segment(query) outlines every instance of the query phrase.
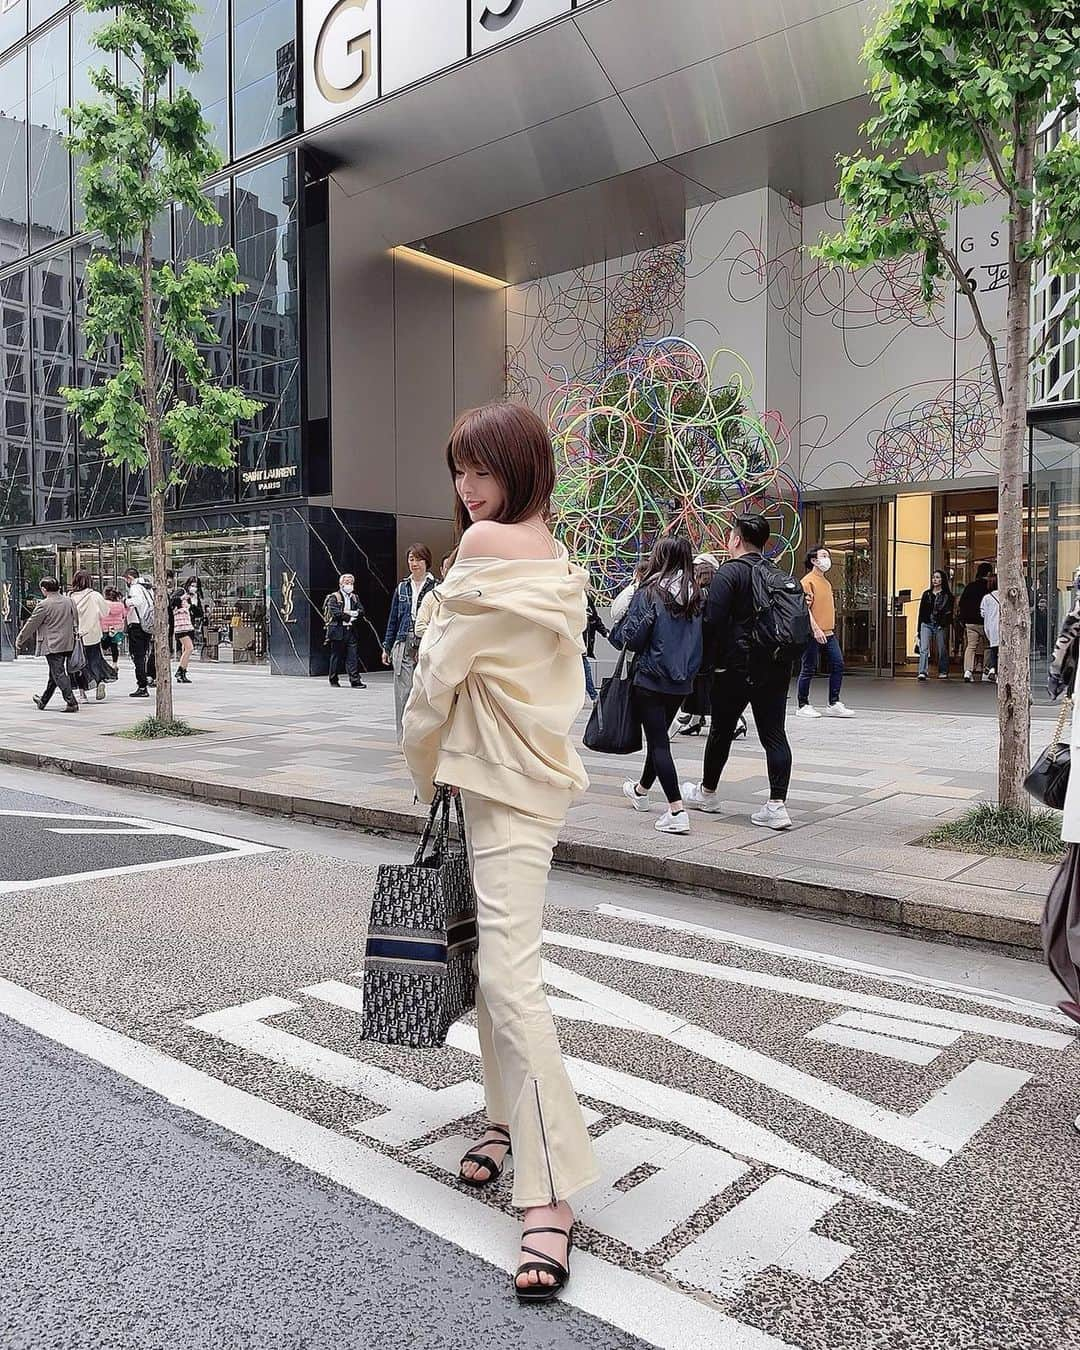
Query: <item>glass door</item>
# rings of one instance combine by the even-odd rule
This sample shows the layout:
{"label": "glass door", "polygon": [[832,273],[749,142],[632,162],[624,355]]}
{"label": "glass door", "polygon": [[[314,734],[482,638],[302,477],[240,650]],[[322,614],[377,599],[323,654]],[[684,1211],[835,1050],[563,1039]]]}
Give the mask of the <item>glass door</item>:
{"label": "glass door", "polygon": [[806,550],[822,544],[831,552],[833,565],[828,578],[833,587],[836,605],[836,630],[846,666],[855,669],[874,670],[891,659],[886,651],[879,655],[881,585],[879,575],[882,563],[878,537],[881,503],[871,501],[848,504],[822,504],[806,508]]}

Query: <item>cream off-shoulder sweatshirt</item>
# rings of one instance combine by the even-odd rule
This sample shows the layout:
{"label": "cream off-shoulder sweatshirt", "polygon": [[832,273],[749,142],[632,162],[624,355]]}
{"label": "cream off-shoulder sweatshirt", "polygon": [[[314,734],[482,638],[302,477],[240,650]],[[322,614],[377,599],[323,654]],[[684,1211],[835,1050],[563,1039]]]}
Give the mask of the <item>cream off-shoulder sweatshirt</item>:
{"label": "cream off-shoulder sweatshirt", "polygon": [[422,638],[412,690],[404,715],[404,752],[421,801],[431,803],[434,783],[449,784],[535,815],[561,819],[574,796],[588,787],[588,778],[569,733],[584,701],[583,640],[587,573],[571,563],[561,544],[558,558],[513,560],[474,558],[456,562],[445,581],[438,586],[435,610]]}

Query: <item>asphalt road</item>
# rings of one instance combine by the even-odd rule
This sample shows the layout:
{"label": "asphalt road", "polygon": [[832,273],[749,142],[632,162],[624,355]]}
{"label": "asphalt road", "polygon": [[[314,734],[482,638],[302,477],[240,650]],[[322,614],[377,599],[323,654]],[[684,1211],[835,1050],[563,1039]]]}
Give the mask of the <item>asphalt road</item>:
{"label": "asphalt road", "polygon": [[[585,1104],[604,1179],[581,1197],[573,1280],[559,1307],[521,1310],[508,1291],[517,1233],[507,1185],[476,1195],[455,1184],[449,1168],[481,1118],[475,1031],[462,1023],[444,1052],[403,1052],[359,1040],[356,981],[374,866],[408,851],[404,844],[111,790],[104,812],[100,787],[0,770],[0,811],[40,813],[4,817],[0,863],[0,1343],[5,1347],[170,1350],[536,1346],[895,1350],[977,1344],[983,1350],[1073,1350],[1080,1345],[1080,1284],[1067,1235],[1075,1225],[1074,1179],[1080,1165],[1080,1058],[1071,1028],[1049,1006],[1058,991],[1035,963],[563,873],[553,881],[545,973],[572,1075]],[[138,830],[98,837],[52,834],[58,816],[108,818],[61,827]]]}

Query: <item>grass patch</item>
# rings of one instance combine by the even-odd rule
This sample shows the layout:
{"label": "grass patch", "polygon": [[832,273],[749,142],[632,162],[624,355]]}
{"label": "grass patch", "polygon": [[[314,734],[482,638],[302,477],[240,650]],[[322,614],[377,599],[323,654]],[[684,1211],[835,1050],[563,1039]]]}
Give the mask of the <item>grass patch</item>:
{"label": "grass patch", "polygon": [[181,719],[165,722],[152,715],[128,729],[112,733],[123,738],[141,741],[174,737],[186,737],[205,733],[201,729],[195,728]]}
{"label": "grass patch", "polygon": [[954,819],[933,830],[921,842],[928,847],[966,851],[1028,860],[1053,861],[1063,856],[1064,848],[1061,839],[1061,813],[1043,808],[1034,808],[1030,811],[1012,808],[1004,808],[992,803],[980,803]]}

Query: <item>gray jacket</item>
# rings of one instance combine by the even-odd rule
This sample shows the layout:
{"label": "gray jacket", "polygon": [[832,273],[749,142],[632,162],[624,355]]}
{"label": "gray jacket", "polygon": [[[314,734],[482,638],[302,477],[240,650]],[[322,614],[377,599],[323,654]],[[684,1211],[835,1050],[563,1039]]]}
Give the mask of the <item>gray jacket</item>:
{"label": "gray jacket", "polygon": [[44,596],[21,629],[16,640],[17,650],[28,646],[32,638],[37,637],[36,651],[42,655],[69,653],[74,649],[77,630],[77,612],[74,604],[68,596],[53,592]]}

